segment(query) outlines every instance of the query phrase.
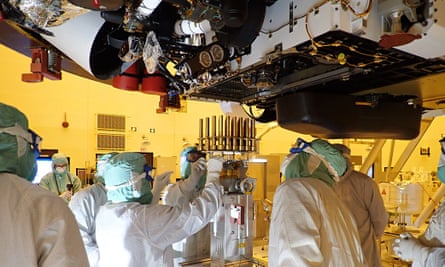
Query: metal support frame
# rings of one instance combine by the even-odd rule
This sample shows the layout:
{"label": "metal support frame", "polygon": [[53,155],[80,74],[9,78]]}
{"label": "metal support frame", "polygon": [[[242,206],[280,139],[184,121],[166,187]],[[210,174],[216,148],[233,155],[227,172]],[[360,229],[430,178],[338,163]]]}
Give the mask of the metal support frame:
{"label": "metal support frame", "polygon": [[369,169],[376,160],[386,141],[386,139],[381,139],[377,140],[372,149],[363,163],[360,169],[360,172],[365,173],[367,173]]}
{"label": "metal support frame", "polygon": [[434,118],[430,118],[432,119],[422,119],[421,122],[420,130],[419,135],[408,144],[393,168],[387,168],[387,172],[390,172],[386,174],[387,180],[387,181],[391,181],[395,179],[395,178],[403,167],[411,154],[412,154],[414,150],[428,129],[432,122],[433,122]]}
{"label": "metal support frame", "polygon": [[[387,168],[385,172],[385,178],[387,182],[395,179],[395,178],[403,167],[410,156],[422,138],[433,121],[434,117],[430,118],[423,118],[421,121],[420,130],[418,136],[410,142],[407,145],[393,168]],[[373,163],[375,163],[383,147],[386,142],[386,139],[380,139],[376,141],[376,142],[361,167],[359,172],[366,173],[369,169]],[[393,142],[390,153],[391,163],[393,158],[394,148],[394,144]]]}

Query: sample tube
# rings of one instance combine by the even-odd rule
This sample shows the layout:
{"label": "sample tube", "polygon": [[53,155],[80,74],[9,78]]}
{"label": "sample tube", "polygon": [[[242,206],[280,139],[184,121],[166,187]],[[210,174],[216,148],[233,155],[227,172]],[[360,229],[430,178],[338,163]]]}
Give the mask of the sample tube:
{"label": "sample tube", "polygon": [[202,150],[204,149],[203,144],[203,137],[204,133],[203,124],[203,119],[200,119],[199,122],[199,149]]}
{"label": "sample tube", "polygon": [[251,128],[252,134],[251,132],[253,142],[252,143],[252,151],[256,151],[257,147],[256,138],[256,133],[255,122],[252,118],[251,122],[252,124]]}
{"label": "sample tube", "polygon": [[233,130],[232,137],[232,150],[237,151],[239,147],[239,129],[238,125],[239,119],[240,118],[234,117],[232,123]]}
{"label": "sample tube", "polygon": [[223,115],[220,115],[218,122],[218,150],[222,150],[224,149],[223,132],[224,128],[223,119]]}
{"label": "sample tube", "polygon": [[233,150],[232,149],[232,131],[233,133],[232,122],[233,118],[229,116],[228,116],[227,120],[228,127],[227,134],[226,138],[227,138],[226,150],[229,151]]}
{"label": "sample tube", "polygon": [[206,140],[206,144],[205,142],[206,147],[206,151],[209,151],[210,149],[210,118],[208,117],[207,116],[205,126],[206,138],[205,136]]}
{"label": "sample tube", "polygon": [[230,141],[229,134],[230,126],[229,128],[230,122],[230,117],[228,116],[226,117],[225,118],[224,135],[225,143],[224,150],[228,151],[230,146],[229,141]]}
{"label": "sample tube", "polygon": [[213,151],[217,150],[216,141],[217,141],[216,134],[216,116],[212,116],[212,132],[211,141],[212,139],[211,146],[211,150],[213,150]]}
{"label": "sample tube", "polygon": [[245,130],[244,123],[245,119],[241,117],[239,120],[239,127],[240,131],[239,140],[239,151],[244,151],[244,142]]}

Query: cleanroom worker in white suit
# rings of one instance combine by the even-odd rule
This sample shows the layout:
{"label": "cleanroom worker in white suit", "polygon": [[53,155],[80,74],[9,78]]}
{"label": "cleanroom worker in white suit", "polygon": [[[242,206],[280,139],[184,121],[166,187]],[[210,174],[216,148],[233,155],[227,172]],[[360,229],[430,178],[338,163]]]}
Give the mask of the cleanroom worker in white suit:
{"label": "cleanroom worker in white suit", "polygon": [[416,238],[412,234],[408,233],[402,233],[399,238],[394,241],[393,246],[393,250],[396,255],[401,259],[405,261],[412,261],[412,267],[441,267],[445,266],[445,247],[430,247],[423,244]]}
{"label": "cleanroom worker in white suit", "polygon": [[[208,223],[214,216],[222,201],[222,189],[218,182],[219,175],[214,175],[215,179],[207,177],[207,183],[200,195],[189,202],[184,202],[178,206],[161,205],[157,203],[151,204],[152,198],[152,192],[144,170],[145,158],[139,153],[124,152],[112,158],[104,171],[104,178],[107,190],[108,203],[101,207],[96,219],[96,236],[100,257],[99,266],[105,267],[109,266],[132,267],[160,266],[167,267],[173,266],[172,244],[198,231]],[[190,178],[182,182],[181,190],[193,191],[202,175],[206,173],[207,168],[205,159],[202,158],[192,164],[192,170]],[[153,188],[158,187],[155,177]]]}
{"label": "cleanroom worker in white suit", "polygon": [[[196,233],[172,245],[176,255],[183,258],[200,257],[210,257],[210,224],[208,224]],[[196,146],[188,146],[181,151],[180,156],[180,174],[182,179],[185,180],[189,178],[191,174],[191,167],[194,161],[198,160],[201,157],[206,157],[199,152]],[[206,182],[206,173],[200,179],[194,190],[187,194],[180,193],[181,196],[186,198],[188,202],[193,198],[197,197],[204,186]],[[171,197],[176,192],[182,192],[174,189],[175,186],[180,185],[180,183],[171,186],[167,192],[165,199],[165,204],[173,206],[177,206],[177,201],[173,200],[178,196]]]}
{"label": "cleanroom worker in white suit", "polygon": [[31,183],[37,171],[36,156],[38,149],[39,137],[28,129],[28,120],[22,112],[11,106],[0,103],[0,211],[1,215],[0,224],[0,265],[14,267],[18,266],[61,267],[88,267],[88,261],[75,219],[64,201],[56,195],[36,185]]}
{"label": "cleanroom worker in white suit", "polygon": [[370,267],[382,267],[379,247],[377,243],[379,239],[383,236],[388,220],[388,214],[385,209],[383,199],[380,193],[377,183],[365,174],[354,170],[350,157],[350,149],[346,146],[342,144],[334,144],[333,146],[341,151],[347,162],[347,169],[345,173],[339,177],[339,181],[335,184],[334,189],[337,195],[350,210],[355,220],[359,233],[363,252]]}
{"label": "cleanroom worker in white suit", "polygon": [[103,171],[109,159],[113,156],[119,154],[115,152],[104,154],[99,158],[96,165],[96,171],[94,180],[94,184],[81,190],[76,194],[74,195],[69,203],[69,206],[73,213],[76,219],[85,248],[87,253],[90,266],[93,267],[97,265],[99,259],[99,255],[95,233],[95,219],[100,207],[107,202],[107,195],[103,178]]}
{"label": "cleanroom worker in white suit", "polygon": [[280,169],[286,181],[279,185],[274,196],[270,228],[269,250],[268,261],[269,267],[310,266],[327,266],[331,267],[346,266],[367,266],[361,247],[359,235],[351,213],[336,195],[333,189],[336,179],[345,172],[347,163],[341,153],[325,140],[317,139],[309,143],[299,138],[296,147],[291,149],[291,153],[284,160]]}
{"label": "cleanroom worker in white suit", "polygon": [[[399,239],[396,239],[393,245],[393,250],[397,256],[406,261],[412,261],[412,267],[418,267],[422,266],[429,267],[445,266],[445,198],[434,212],[424,233],[417,238],[408,233],[401,234]],[[441,152],[437,172],[437,176],[442,183],[445,183],[445,137],[439,141],[441,145]]]}
{"label": "cleanroom worker in white suit", "polygon": [[[99,251],[96,240],[96,225],[95,220],[101,206],[107,202],[107,193],[103,176],[103,172],[112,157],[119,153],[112,152],[104,155],[99,158],[96,166],[95,183],[88,187],[83,189],[73,196],[72,200],[70,201],[69,205],[77,221],[81,235],[88,257],[89,262],[91,267],[97,266],[99,262]],[[172,172],[167,172],[154,178],[158,180],[168,181]],[[163,188],[159,187],[152,190],[153,195],[153,199],[155,199],[155,194],[158,198]]]}

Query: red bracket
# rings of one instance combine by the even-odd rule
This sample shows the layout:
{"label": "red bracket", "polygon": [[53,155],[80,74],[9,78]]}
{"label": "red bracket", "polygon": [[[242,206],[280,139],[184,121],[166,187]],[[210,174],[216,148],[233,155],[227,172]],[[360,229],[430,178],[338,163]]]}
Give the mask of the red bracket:
{"label": "red bracket", "polygon": [[156,113],[163,113],[167,111],[168,101],[168,96],[166,95],[160,95],[159,107],[156,109]]}
{"label": "red bracket", "polygon": [[53,80],[61,80],[61,56],[55,52],[51,50],[44,48],[31,48],[32,55],[31,70],[32,73],[26,73],[22,74],[22,81],[27,82],[39,82],[43,81],[43,77]]}
{"label": "red bracket", "polygon": [[421,35],[417,34],[403,33],[397,33],[389,35],[387,34],[382,35],[380,40],[379,41],[379,45],[385,49],[389,49],[398,46],[404,45],[409,43],[417,39],[421,39]]}

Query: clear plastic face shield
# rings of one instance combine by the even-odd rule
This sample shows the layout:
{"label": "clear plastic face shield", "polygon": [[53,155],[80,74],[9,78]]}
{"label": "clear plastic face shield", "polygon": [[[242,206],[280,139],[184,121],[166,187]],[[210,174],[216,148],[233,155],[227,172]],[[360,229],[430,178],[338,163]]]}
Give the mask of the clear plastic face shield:
{"label": "clear plastic face shield", "polygon": [[96,175],[98,176],[102,176],[103,174],[103,172],[107,162],[106,160],[102,160],[104,161],[99,161],[97,162],[96,171]]}
{"label": "clear plastic face shield", "polygon": [[441,154],[439,160],[437,171],[437,176],[439,180],[443,183],[445,183],[445,138],[442,138],[439,142],[441,146]]}
{"label": "clear plastic face shield", "polygon": [[196,150],[192,150],[188,152],[187,151],[186,160],[186,161],[191,163],[195,162],[200,158],[206,158],[206,153]]}
{"label": "clear plastic face shield", "polygon": [[110,191],[116,190],[120,188],[123,188],[129,186],[133,186],[134,190],[140,192],[141,190],[142,183],[142,179],[146,178],[146,174],[145,173],[141,173],[143,174],[136,175],[132,178],[126,182],[121,184],[112,186],[108,185],[106,187],[107,190]]}
{"label": "clear plastic face shield", "polygon": [[153,176],[152,178],[151,173],[154,169],[152,166],[146,165],[144,167],[144,172],[140,174],[133,173],[133,178],[129,179],[127,182],[117,185],[107,185],[106,188],[109,191],[111,191],[130,186],[133,186],[134,190],[134,191],[141,192],[142,190],[142,180],[145,179],[149,182],[153,182]]}
{"label": "clear plastic face shield", "polygon": [[194,147],[189,147],[181,151],[180,158],[180,174],[183,179],[187,179],[190,176],[191,172],[191,165],[192,163],[197,161],[201,157],[205,158],[206,154],[198,150]]}

